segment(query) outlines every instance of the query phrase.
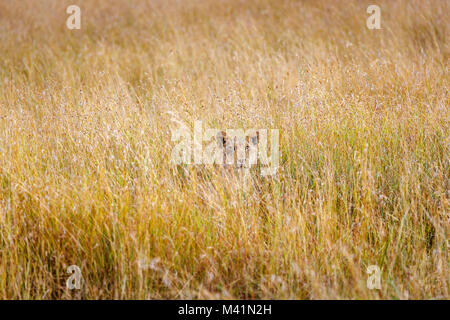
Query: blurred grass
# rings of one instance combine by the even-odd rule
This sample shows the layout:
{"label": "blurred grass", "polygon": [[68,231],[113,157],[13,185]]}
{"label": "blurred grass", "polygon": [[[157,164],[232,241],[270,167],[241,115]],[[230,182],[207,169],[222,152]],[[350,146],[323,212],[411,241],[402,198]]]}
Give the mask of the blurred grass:
{"label": "blurred grass", "polygon": [[[449,298],[448,257],[449,207],[449,63],[449,6],[447,1],[380,1],[382,30],[367,30],[367,1],[226,0],[222,1],[131,1],[0,0],[0,299],[150,299],[157,298],[414,299]],[[169,161],[173,145],[170,132],[173,116],[191,126],[196,119],[213,128],[279,128],[282,166],[275,177],[263,178],[254,172],[247,190],[217,168],[173,166]],[[66,268],[73,263],[81,267],[85,284],[80,291],[65,289]],[[65,7],[77,3],[82,9],[82,30],[67,30]],[[367,290],[367,266],[375,264],[382,269],[382,290]]]}

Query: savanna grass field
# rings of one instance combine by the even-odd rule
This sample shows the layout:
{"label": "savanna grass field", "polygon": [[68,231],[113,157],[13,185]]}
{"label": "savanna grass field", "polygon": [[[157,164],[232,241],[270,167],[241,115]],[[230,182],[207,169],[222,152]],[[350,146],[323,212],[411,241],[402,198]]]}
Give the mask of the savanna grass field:
{"label": "savanna grass field", "polygon": [[[449,290],[449,68],[450,0],[339,1],[327,0],[166,0],[59,0],[0,0],[0,299],[450,299]],[[171,161],[175,144],[172,133],[181,123],[192,129],[195,121],[202,121],[204,128],[279,129],[279,167],[275,175],[261,176],[259,165],[252,167],[244,186],[233,172],[219,165],[175,164]],[[374,4],[381,8],[381,29],[367,28],[367,6]],[[81,29],[69,29],[66,24],[70,4],[81,8]],[[82,286],[74,289],[67,286],[72,264],[81,270]],[[379,268],[380,287],[370,289],[368,266]]]}

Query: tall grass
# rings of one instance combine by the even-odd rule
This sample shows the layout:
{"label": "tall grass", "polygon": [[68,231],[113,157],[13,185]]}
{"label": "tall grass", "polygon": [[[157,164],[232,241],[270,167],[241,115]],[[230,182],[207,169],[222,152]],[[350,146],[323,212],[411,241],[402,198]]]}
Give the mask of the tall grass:
{"label": "tall grass", "polygon": [[[448,245],[449,223],[449,1],[376,1],[381,8],[381,30],[368,30],[366,8],[375,1],[213,0],[200,1],[0,0],[0,299],[144,299],[163,298],[412,299],[449,298],[449,266]],[[246,189],[218,167],[174,165],[169,161],[174,144],[171,140],[172,117],[190,126],[198,119],[210,128],[263,128],[280,130],[280,168],[274,177],[262,177],[253,171]],[[85,283],[80,291],[66,289],[67,267],[74,264],[80,266]],[[66,6],[77,3],[82,9],[82,30],[66,29]],[[381,270],[381,290],[367,289],[367,266],[378,265]]]}

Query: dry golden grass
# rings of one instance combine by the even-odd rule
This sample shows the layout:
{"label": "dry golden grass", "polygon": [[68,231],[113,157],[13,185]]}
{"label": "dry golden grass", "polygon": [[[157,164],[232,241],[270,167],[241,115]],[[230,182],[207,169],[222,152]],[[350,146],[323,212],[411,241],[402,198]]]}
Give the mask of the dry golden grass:
{"label": "dry golden grass", "polygon": [[[348,1],[234,0],[144,1],[0,0],[0,299],[127,299],[180,298],[409,299],[449,298],[449,72],[449,1]],[[170,163],[173,116],[191,126],[198,119],[210,128],[279,128],[281,165],[276,177],[262,177],[254,173],[246,191],[215,168],[174,165]],[[81,267],[85,283],[81,290],[66,289],[67,267],[73,264]],[[78,3],[82,11],[82,30],[66,29],[66,6]],[[381,291],[366,288],[367,265],[377,265],[382,269]],[[381,30],[369,30],[366,26],[368,4],[381,5]]]}

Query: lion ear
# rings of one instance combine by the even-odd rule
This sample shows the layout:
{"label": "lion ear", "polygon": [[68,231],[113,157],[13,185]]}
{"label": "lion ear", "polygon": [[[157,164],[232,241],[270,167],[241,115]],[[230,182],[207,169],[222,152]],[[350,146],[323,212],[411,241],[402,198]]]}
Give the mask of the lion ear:
{"label": "lion ear", "polygon": [[250,138],[250,142],[254,145],[257,145],[259,142],[259,131],[256,131],[256,134],[251,136]]}
{"label": "lion ear", "polygon": [[224,147],[226,143],[226,133],[224,131],[220,131],[216,136],[216,140],[220,147]]}

